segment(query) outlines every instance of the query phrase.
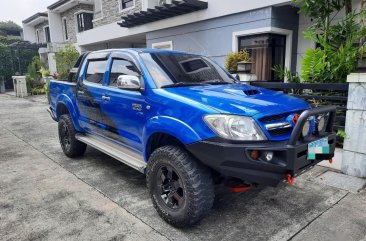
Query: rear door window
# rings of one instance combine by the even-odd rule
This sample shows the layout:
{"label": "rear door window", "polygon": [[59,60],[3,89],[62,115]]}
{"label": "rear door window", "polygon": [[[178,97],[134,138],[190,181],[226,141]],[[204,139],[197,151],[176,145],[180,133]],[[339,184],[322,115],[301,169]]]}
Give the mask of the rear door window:
{"label": "rear door window", "polygon": [[86,81],[97,84],[102,84],[104,75],[106,68],[107,64],[107,60],[89,60],[87,69],[86,76],[85,77]]}

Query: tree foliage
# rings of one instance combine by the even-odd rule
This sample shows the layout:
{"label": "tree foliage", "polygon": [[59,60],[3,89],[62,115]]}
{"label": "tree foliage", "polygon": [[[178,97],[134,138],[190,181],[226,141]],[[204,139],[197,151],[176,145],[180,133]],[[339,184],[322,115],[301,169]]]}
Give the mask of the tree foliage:
{"label": "tree foliage", "polygon": [[69,72],[73,66],[74,66],[80,55],[79,53],[74,46],[75,45],[66,45],[65,47],[56,52],[55,57],[57,69],[58,78],[63,80],[67,79]]}
{"label": "tree foliage", "polygon": [[0,44],[0,80],[5,79],[3,80],[7,80],[13,75],[11,58],[11,52],[9,48],[5,45],[1,43]]}
{"label": "tree foliage", "polygon": [[325,77],[324,75],[326,71],[327,65],[326,60],[326,56],[324,51],[318,48],[314,49],[308,49],[305,53],[305,55],[302,61],[302,72],[301,77],[308,82],[312,83],[316,83],[319,80]]}
{"label": "tree foliage", "polygon": [[[307,50],[304,55],[301,68],[302,70],[301,77],[303,82],[322,83],[345,82],[348,75],[357,68],[357,63],[361,56],[365,53],[366,45],[362,40],[366,35],[366,30],[364,26],[360,25],[360,19],[365,17],[365,9],[358,12],[352,10],[351,0],[292,0],[300,8],[300,12],[303,13],[312,20],[312,24],[304,33],[305,38],[311,39],[316,44],[316,48]],[[339,20],[333,21],[343,9],[347,14]]]}
{"label": "tree foliage", "polygon": [[275,77],[282,80],[286,79],[288,81],[286,82],[295,83],[300,83],[300,79],[297,73],[293,74],[290,70],[283,66],[279,65],[275,65],[273,69],[275,73]]}
{"label": "tree foliage", "polygon": [[1,36],[0,34],[0,44],[9,45],[14,43],[20,41],[19,39],[9,38],[5,37],[7,36]]}
{"label": "tree foliage", "polygon": [[26,77],[27,82],[27,86],[29,90],[31,90],[40,86],[41,86],[41,77],[42,77],[39,71],[42,68],[43,64],[42,64],[39,56],[35,56],[32,58],[32,62],[28,65]]}
{"label": "tree foliage", "polygon": [[12,21],[0,21],[0,30],[13,31],[22,31],[22,29],[19,25]]}
{"label": "tree foliage", "polygon": [[[18,74],[22,75],[26,73],[28,66],[31,62],[33,57],[38,55],[38,50],[36,47],[25,41],[14,40],[5,38],[0,36],[0,79],[5,79],[7,88],[12,88],[12,76]],[[17,46],[16,43],[21,43],[21,46]]]}

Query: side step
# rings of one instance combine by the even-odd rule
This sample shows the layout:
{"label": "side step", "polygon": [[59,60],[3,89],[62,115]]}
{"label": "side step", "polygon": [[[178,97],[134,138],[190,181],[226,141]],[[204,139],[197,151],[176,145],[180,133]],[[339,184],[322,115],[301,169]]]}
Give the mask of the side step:
{"label": "side step", "polygon": [[76,134],[76,139],[112,157],[129,166],[137,170],[142,173],[145,173],[146,163],[141,155],[127,148],[117,144],[112,141],[94,135],[86,134]]}

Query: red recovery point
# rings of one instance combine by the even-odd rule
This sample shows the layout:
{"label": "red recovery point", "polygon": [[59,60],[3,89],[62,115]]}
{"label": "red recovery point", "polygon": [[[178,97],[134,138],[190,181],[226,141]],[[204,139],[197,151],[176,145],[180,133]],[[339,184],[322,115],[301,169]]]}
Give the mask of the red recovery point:
{"label": "red recovery point", "polygon": [[295,177],[290,174],[288,174],[287,177],[287,181],[288,185],[292,186],[293,184],[294,186],[295,181]]}
{"label": "red recovery point", "polygon": [[225,187],[231,191],[237,193],[248,191],[254,188],[255,186],[248,184],[240,180],[232,180],[225,182]]}

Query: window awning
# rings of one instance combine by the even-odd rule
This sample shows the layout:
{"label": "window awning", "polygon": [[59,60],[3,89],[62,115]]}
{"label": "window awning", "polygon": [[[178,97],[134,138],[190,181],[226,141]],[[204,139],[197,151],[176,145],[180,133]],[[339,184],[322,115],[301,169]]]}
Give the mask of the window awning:
{"label": "window awning", "polygon": [[122,17],[123,22],[117,23],[122,27],[126,27],[128,28],[160,20],[172,17],[189,13],[196,11],[202,10],[208,8],[208,3],[203,1],[195,0],[185,0],[177,1],[173,0],[171,4],[164,4],[161,6],[157,6],[153,9],[149,9],[146,11],[142,11],[127,15]]}

